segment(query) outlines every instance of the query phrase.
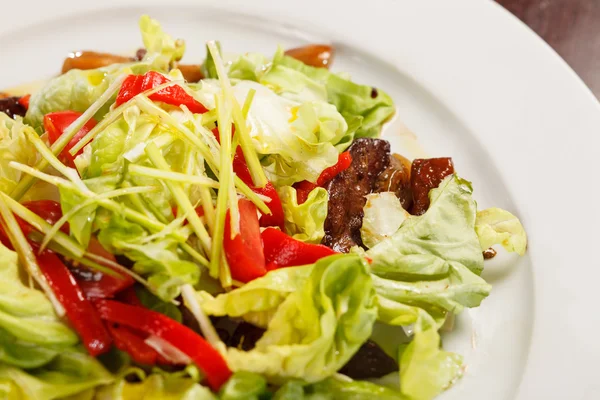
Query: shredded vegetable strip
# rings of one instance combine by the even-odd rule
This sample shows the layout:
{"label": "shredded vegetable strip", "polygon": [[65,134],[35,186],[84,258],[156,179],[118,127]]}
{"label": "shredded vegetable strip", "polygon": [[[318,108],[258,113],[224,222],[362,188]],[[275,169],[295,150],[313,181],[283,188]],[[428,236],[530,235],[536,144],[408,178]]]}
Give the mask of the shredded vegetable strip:
{"label": "shredded vegetable strip", "polygon": [[[72,147],[69,151],[71,155],[75,155],[92,140],[94,139],[96,135],[118,119],[123,113],[125,109],[134,104],[137,96],[149,96],[154,93],[167,87],[177,84],[179,82],[173,81],[169,81],[150,90],[140,93],[135,97],[117,107],[108,114],[92,129]],[[117,89],[119,90],[122,82],[118,85]],[[109,97],[115,92],[118,90],[114,90]],[[123,80],[127,77],[124,75]]]}
{"label": "shredded vegetable strip", "polygon": [[[102,95],[75,121],[66,129],[60,137],[51,147],[51,152],[55,155],[60,154],[74,136],[93,116],[101,108],[108,102],[115,92],[117,92],[126,76],[124,74],[116,79]],[[23,178],[11,193],[11,197],[18,200],[32,187],[35,182],[35,176],[28,176]],[[43,170],[48,167],[49,163],[46,158],[42,158],[35,166],[36,169]],[[76,151],[70,154],[76,154],[82,146]]]}
{"label": "shredded vegetable strip", "polygon": [[215,349],[220,350],[224,349],[225,347],[212,324],[210,320],[202,310],[195,295],[195,291],[191,285],[187,284],[182,286],[181,291],[185,306],[190,310],[196,319],[203,334],[203,335],[207,340]]}
{"label": "shredded vegetable strip", "polygon": [[[131,175],[136,176],[141,176],[159,179],[161,180],[173,182],[182,183],[193,185],[197,185],[215,188],[219,188],[219,182],[204,176],[187,174],[173,171],[166,171],[161,169],[142,166],[134,164],[129,166],[128,170]],[[155,145],[151,143],[152,146],[158,149]]]}
{"label": "shredded vegetable strip", "polygon": [[[205,227],[185,192],[182,186],[178,183],[170,181],[165,181],[165,183],[169,189],[178,205],[187,214],[187,218],[194,231],[201,243],[204,250],[209,255],[211,251],[211,239]],[[148,157],[155,166],[167,174],[173,173],[172,172],[169,165],[158,148],[151,143],[147,145],[145,150]]]}
{"label": "shredded vegetable strip", "polygon": [[49,232],[47,232],[40,246],[40,251],[43,251],[54,236],[67,221],[85,207],[95,204],[100,199],[105,199],[137,193],[147,193],[157,191],[158,187],[148,186],[144,186],[140,187],[123,188],[99,194],[87,199],[82,203],[77,205],[66,213],[54,224]]}
{"label": "shredded vegetable strip", "polygon": [[[212,247],[209,274],[215,278],[219,277],[224,287],[229,287],[224,284],[231,278],[227,268],[224,275],[219,272],[221,261],[221,256],[225,224],[229,201],[229,192],[228,187],[231,183],[231,178],[233,174],[232,167],[231,144],[231,115],[230,111],[224,103],[222,96],[215,96],[216,100],[221,141],[221,168],[219,176],[219,181],[222,187],[218,192],[216,214],[216,221],[213,236],[213,241],[216,245]],[[235,198],[235,208],[230,207],[230,214],[239,213],[237,206],[237,198]]]}
{"label": "shredded vegetable strip", "polygon": [[[204,212],[204,218],[210,234],[213,234],[215,219],[215,211],[213,205],[211,191],[208,186],[200,185],[197,189],[200,193],[200,200],[202,208]],[[187,156],[185,166],[185,171],[188,176],[198,172],[202,175],[205,175],[204,167],[204,163],[203,159],[197,160],[197,154],[193,149],[187,153]]]}
{"label": "shredded vegetable strip", "polygon": [[197,149],[206,160],[216,174],[218,173],[218,169],[207,144],[205,143],[185,125],[178,121],[171,115],[159,107],[155,105],[152,101],[145,97],[138,97],[136,99],[136,103],[140,109],[148,114],[157,116],[161,118],[162,122],[174,129],[189,143]]}
{"label": "shredded vegetable strip", "polygon": [[183,251],[184,251],[189,255],[196,261],[203,266],[208,268],[209,266],[209,261],[192,247],[187,243],[182,243],[178,246],[180,246]]}
{"label": "shredded vegetable strip", "polygon": [[[253,181],[254,185],[258,187],[264,187],[268,182],[257,154],[254,148],[242,110],[233,93],[233,91],[222,60],[220,54],[214,41],[209,41],[207,46],[212,56],[224,95],[232,109],[232,114],[239,137],[241,147]],[[223,129],[220,123],[218,128]],[[221,143],[223,140],[223,135],[221,135]]]}
{"label": "shredded vegetable strip", "polygon": [[[110,199],[97,199],[99,205],[111,211],[122,214],[129,221],[134,222],[151,231],[155,232],[160,231],[165,228],[165,224],[147,217],[143,214]],[[74,190],[80,195],[87,198],[95,196],[95,193],[88,190],[84,192],[70,182],[42,172],[21,164],[15,163],[10,163],[15,165],[12,167],[21,170],[21,171],[34,176],[47,182],[68,188]],[[174,232],[172,236],[177,240],[181,242],[186,240],[186,238]],[[60,231],[56,234],[60,237]]]}
{"label": "shredded vegetable strip", "polygon": [[0,191],[0,215],[3,219],[7,234],[14,248],[20,257],[22,264],[28,272],[29,276],[33,278],[42,289],[53,305],[58,316],[65,316],[65,309],[56,298],[43,274],[40,269],[35,256],[15,217],[9,208],[6,201],[9,197]]}
{"label": "shredded vegetable strip", "polygon": [[[127,193],[127,197],[132,205],[135,209],[137,211],[145,215],[147,218],[157,220],[157,219],[153,213],[145,207],[143,200],[140,197],[138,193]],[[126,188],[135,187],[128,181],[123,181],[122,186]]]}
{"label": "shredded vegetable strip", "polygon": [[40,154],[48,163],[51,166],[72,182],[79,190],[84,191],[91,192],[83,182],[76,170],[65,165],[60,161],[39,137],[38,135],[32,132],[24,132],[27,138]]}
{"label": "shredded vegetable strip", "polygon": [[[0,192],[0,194],[4,200],[5,203],[13,213],[28,223],[43,234],[45,234],[51,229],[51,225],[41,217],[5,194]],[[54,241],[76,257],[79,258],[83,257],[85,251],[76,241],[60,231],[58,231],[55,236]]]}
{"label": "shredded vegetable strip", "polygon": [[244,104],[242,108],[242,114],[245,120],[247,117],[253,100],[256,93],[256,89],[250,89],[247,94]]}

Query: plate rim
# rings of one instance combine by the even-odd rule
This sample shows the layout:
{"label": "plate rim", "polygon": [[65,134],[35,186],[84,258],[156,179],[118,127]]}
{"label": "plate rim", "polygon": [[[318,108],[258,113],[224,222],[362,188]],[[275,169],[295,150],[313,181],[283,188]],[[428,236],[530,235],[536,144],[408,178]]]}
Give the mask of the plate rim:
{"label": "plate rim", "polygon": [[[585,172],[574,178],[566,170],[552,171],[555,182],[567,182],[580,189],[578,196],[592,200],[598,192],[597,186],[589,185],[597,168],[593,163],[598,137],[594,135],[595,126],[600,126],[600,103],[581,79],[554,50],[518,19],[492,0],[457,0],[450,2],[439,0],[374,0],[366,18],[363,2],[336,0],[306,0],[302,2],[257,0],[250,4],[241,0],[226,0],[213,5],[206,0],[179,0],[171,4],[237,11],[274,19],[290,15],[289,24],[307,27],[306,31],[331,33],[332,38],[366,51],[399,68],[432,93],[467,127],[489,152],[494,165],[503,166],[499,171],[529,233],[534,279],[534,318],[531,345],[517,399],[548,398],[593,399],[600,393],[600,384],[594,381],[592,372],[600,354],[600,345],[589,335],[581,334],[600,328],[600,319],[589,312],[590,304],[595,304],[593,279],[577,279],[578,275],[572,268],[584,268],[590,261],[583,252],[567,252],[579,248],[594,248],[595,222],[600,222],[600,212],[581,207],[551,224],[547,220],[569,203],[568,195],[544,196],[554,180],[541,175],[543,168],[528,164],[537,139],[546,140],[543,155],[535,155],[537,162],[550,164],[559,160],[565,165],[575,165]],[[0,36],[49,20],[95,9],[165,5],[157,0],[106,0],[101,5],[73,0],[60,0],[52,2],[38,2],[33,10],[25,1],[8,4],[9,15],[27,15],[27,22],[9,18],[0,28]],[[403,42],[402,47],[389,52],[389,34],[406,34],[409,25],[421,43]],[[479,109],[481,115],[474,116],[469,113],[480,102],[486,103],[493,111]],[[339,17],[343,6],[343,21],[331,24],[332,18]],[[559,140],[570,127],[568,144]],[[560,243],[565,250],[557,252],[552,243]],[[359,36],[351,26],[363,26]],[[549,98],[548,92],[558,93],[557,98]],[[519,137],[522,130],[532,137]]]}

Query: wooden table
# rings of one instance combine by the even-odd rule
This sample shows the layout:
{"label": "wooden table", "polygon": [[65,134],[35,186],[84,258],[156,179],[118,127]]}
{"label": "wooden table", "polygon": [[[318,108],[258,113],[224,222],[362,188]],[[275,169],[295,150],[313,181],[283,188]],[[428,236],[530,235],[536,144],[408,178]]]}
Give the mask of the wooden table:
{"label": "wooden table", "polygon": [[571,66],[594,92],[597,98],[600,98],[600,0],[497,0],[497,2],[513,13],[530,27],[552,46]]}

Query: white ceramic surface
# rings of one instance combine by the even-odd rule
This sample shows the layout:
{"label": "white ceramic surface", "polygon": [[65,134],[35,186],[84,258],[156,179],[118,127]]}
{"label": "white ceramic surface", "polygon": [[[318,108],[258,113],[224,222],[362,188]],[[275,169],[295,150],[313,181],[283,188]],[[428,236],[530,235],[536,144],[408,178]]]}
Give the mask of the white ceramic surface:
{"label": "white ceramic surface", "polygon": [[[599,399],[600,381],[596,378],[600,359],[599,318],[596,308],[600,268],[597,247],[600,220],[598,194],[600,105],[571,69],[531,31],[490,0],[327,1],[323,0],[285,1],[185,1],[168,5],[158,0],[107,0],[102,2],[59,0],[43,3],[27,2],[2,4],[4,18],[0,28],[0,88],[11,87],[56,74],[67,51],[85,49],[132,53],[141,43],[136,25],[139,14],[147,13],[160,20],[168,32],[187,40],[187,61],[202,61],[205,40],[220,39],[226,52],[261,51],[271,55],[277,45],[290,46],[310,42],[332,42],[338,51],[333,69],[351,73],[354,79],[386,90],[398,105],[398,118],[386,128],[385,137],[391,140],[395,151],[410,156],[453,156],[459,174],[474,182],[476,198],[482,207],[497,205],[518,214],[528,231],[530,242],[528,256],[518,259],[504,255],[488,263],[484,276],[495,288],[479,309],[469,310],[458,318],[455,331],[444,337],[445,346],[466,355],[467,375],[440,399]],[[411,132],[419,139],[416,145]]]}

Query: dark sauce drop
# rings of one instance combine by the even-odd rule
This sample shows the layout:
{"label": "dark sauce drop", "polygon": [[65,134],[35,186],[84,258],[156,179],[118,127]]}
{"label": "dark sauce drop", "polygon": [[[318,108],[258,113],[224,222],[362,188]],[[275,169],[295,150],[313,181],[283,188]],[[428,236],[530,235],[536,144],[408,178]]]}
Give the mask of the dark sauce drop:
{"label": "dark sauce drop", "polygon": [[482,252],[483,254],[484,259],[491,259],[495,257],[497,253],[492,247],[489,248]]}

